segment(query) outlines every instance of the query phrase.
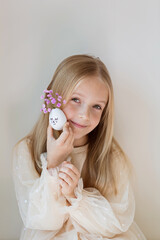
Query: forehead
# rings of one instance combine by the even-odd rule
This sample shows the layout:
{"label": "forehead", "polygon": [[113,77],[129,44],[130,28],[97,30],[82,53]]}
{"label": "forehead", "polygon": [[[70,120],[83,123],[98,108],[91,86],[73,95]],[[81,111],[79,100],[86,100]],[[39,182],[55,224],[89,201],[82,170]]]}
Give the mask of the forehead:
{"label": "forehead", "polygon": [[99,77],[95,76],[86,76],[88,77],[84,77],[75,87],[73,91],[73,94],[78,94],[84,96],[84,97],[93,98],[98,101],[103,101],[107,102],[108,96],[108,89],[105,83]]}

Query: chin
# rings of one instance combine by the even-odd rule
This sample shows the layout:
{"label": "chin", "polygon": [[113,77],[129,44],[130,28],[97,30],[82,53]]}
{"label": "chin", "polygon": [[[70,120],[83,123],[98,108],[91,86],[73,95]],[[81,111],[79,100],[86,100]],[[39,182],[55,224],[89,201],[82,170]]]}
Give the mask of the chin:
{"label": "chin", "polygon": [[84,134],[82,134],[74,133],[74,138],[75,140],[86,139],[88,135],[88,133]]}

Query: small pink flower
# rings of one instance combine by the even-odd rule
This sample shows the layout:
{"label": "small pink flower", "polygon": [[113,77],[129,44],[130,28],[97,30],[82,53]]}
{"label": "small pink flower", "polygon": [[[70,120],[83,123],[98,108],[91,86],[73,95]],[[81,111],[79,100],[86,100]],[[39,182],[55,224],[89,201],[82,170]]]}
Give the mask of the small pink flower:
{"label": "small pink flower", "polygon": [[[44,104],[42,106],[41,111],[42,111],[46,114],[47,112],[51,112],[52,108],[48,107],[50,108],[45,107],[50,103],[51,103],[54,105],[53,108],[57,107],[61,107],[62,104],[59,102],[62,102],[62,98],[63,99],[62,96],[61,97],[58,93],[54,94],[57,96],[55,98],[52,96],[53,90],[49,90],[45,89],[43,92],[47,94],[45,96],[43,95],[42,94],[41,99],[44,99]],[[63,103],[64,105],[66,102],[66,100],[63,100]],[[54,104],[57,104],[56,107]],[[46,96],[46,99],[45,97]]]}
{"label": "small pink flower", "polygon": [[49,105],[50,101],[49,99],[45,99],[47,105],[48,103]]}
{"label": "small pink flower", "polygon": [[43,109],[43,112],[45,113],[49,112],[45,109],[47,108]]}
{"label": "small pink flower", "polygon": [[47,90],[44,90],[44,93],[49,93],[51,91]]}
{"label": "small pink flower", "polygon": [[59,103],[58,102],[57,107],[60,107],[61,105],[61,103]]}
{"label": "small pink flower", "polygon": [[51,101],[52,104],[55,104],[56,103],[56,99],[54,97]]}

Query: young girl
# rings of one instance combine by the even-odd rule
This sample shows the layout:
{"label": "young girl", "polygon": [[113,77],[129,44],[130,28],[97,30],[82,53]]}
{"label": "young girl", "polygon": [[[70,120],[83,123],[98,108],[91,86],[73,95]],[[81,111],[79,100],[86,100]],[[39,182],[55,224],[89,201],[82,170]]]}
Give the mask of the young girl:
{"label": "young girl", "polygon": [[21,234],[20,240],[92,240],[106,239],[123,240],[121,239],[145,240],[144,236],[134,221],[135,203],[130,181],[130,165],[127,157],[113,136],[114,114],[114,99],[112,83],[106,67],[100,59],[87,55],[75,55],[65,59],[57,68],[52,80],[47,89],[59,94],[66,100],[66,104],[62,105],[62,109],[66,116],[67,120],[62,131],[53,130],[49,123],[49,114],[41,113],[39,119],[30,133],[16,144],[13,150],[13,173],[17,200],[24,227]]}

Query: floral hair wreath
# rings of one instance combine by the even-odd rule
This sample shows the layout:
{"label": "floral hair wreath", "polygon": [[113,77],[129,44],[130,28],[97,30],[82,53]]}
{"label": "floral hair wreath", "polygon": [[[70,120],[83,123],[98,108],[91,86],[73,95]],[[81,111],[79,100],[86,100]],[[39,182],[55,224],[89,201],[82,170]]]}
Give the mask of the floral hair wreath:
{"label": "floral hair wreath", "polygon": [[56,107],[60,108],[63,105],[61,104],[66,104],[66,100],[62,100],[62,96],[61,96],[57,93],[56,92],[56,97],[54,97],[52,96],[53,90],[44,90],[43,92],[47,94],[47,98],[44,99],[44,96],[45,95],[41,95],[41,98],[42,100],[43,98],[45,102],[42,106],[41,111],[45,112],[43,113],[45,114],[49,112],[50,113],[52,109],[51,108],[47,108],[47,105],[51,103],[55,106],[56,103]]}

